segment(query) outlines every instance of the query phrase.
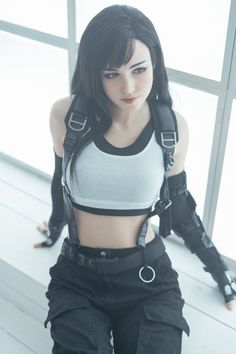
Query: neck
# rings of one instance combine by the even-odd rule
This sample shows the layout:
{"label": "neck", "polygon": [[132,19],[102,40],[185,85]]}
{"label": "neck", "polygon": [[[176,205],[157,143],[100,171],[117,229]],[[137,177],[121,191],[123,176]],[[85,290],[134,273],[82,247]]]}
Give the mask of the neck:
{"label": "neck", "polygon": [[131,126],[138,121],[148,121],[150,117],[149,107],[146,101],[138,110],[128,112],[126,111],[114,111],[112,117],[113,124],[126,127]]}

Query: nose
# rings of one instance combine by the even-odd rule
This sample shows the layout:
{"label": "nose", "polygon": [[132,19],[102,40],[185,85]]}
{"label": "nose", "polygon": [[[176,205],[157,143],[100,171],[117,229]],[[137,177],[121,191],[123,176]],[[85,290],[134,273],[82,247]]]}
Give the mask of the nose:
{"label": "nose", "polygon": [[126,96],[125,97],[132,95],[135,90],[135,83],[134,78],[133,78],[129,76],[125,77],[124,77],[122,81],[122,94]]}

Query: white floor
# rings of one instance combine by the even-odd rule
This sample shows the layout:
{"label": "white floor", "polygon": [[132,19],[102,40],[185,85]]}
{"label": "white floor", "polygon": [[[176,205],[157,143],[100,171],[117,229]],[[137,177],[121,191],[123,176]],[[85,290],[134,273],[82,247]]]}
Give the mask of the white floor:
{"label": "white floor", "polygon": [[[44,295],[49,279],[48,271],[50,266],[55,263],[63,238],[62,236],[55,246],[49,249],[34,249],[32,244],[44,239],[36,230],[37,225],[50,216],[50,182],[17,168],[0,158],[0,213],[1,224],[0,249],[0,353],[13,354],[26,354],[30,353],[47,354],[51,353],[52,342],[50,336],[50,330],[44,328],[43,324],[47,311],[47,303]],[[191,329],[191,337],[183,336],[183,354],[236,354],[236,302],[234,311],[230,312],[225,309],[222,298],[214,282],[209,275],[202,270],[202,266],[198,259],[187,250],[176,236],[172,236],[165,241],[166,246],[174,267],[178,271],[180,285],[186,304],[184,312]],[[63,235],[66,236],[66,229]]]}

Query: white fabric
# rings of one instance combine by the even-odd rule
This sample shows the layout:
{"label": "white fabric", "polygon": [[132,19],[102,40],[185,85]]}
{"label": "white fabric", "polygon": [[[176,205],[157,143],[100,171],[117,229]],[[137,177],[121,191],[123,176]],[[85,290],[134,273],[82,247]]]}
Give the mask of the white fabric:
{"label": "white fabric", "polygon": [[142,151],[136,154],[127,156],[113,155],[100,150],[93,142],[86,146],[82,151],[77,158],[72,179],[70,175],[70,163],[67,169],[67,181],[71,194],[72,200],[76,203],[87,207],[117,210],[138,210],[152,207],[158,198],[164,175],[164,170],[162,150],[156,141],[154,131],[151,138]]}

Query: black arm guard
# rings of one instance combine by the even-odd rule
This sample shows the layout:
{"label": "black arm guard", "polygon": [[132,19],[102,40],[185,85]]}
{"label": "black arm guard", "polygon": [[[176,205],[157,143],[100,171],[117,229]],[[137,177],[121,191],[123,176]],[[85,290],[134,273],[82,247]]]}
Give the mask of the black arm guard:
{"label": "black arm guard", "polygon": [[62,232],[65,225],[65,223],[55,224],[51,223],[51,219],[49,219],[48,228],[48,230],[44,232],[45,237],[46,235],[46,240],[41,243],[41,246],[44,247],[50,247],[54,245],[55,243],[59,238]]}
{"label": "black arm guard", "polygon": [[52,210],[52,213],[50,219],[53,224],[59,224],[64,222],[64,211],[63,192],[61,180],[62,180],[62,158],[60,157],[54,152],[55,158],[55,168],[52,180],[51,187]]}
{"label": "black arm guard", "polygon": [[55,158],[55,168],[52,180],[51,187],[52,211],[48,224],[48,230],[44,233],[47,239],[40,245],[43,247],[50,247],[57,241],[61,234],[63,230],[65,224],[64,217],[64,210],[63,191],[61,182],[62,176],[62,158],[60,157],[54,152]]}
{"label": "black arm guard", "polygon": [[196,212],[196,202],[190,193],[187,189],[186,173],[184,171],[179,174],[168,178],[169,192],[172,203],[171,207],[172,223],[172,229],[175,233],[175,234],[183,239],[186,245],[191,251],[193,253],[195,253],[205,266],[204,270],[211,273],[212,277],[217,283],[225,299],[226,303],[232,300],[235,293],[235,285],[227,272],[227,267],[216,248],[207,234],[202,223],[200,218]]}

